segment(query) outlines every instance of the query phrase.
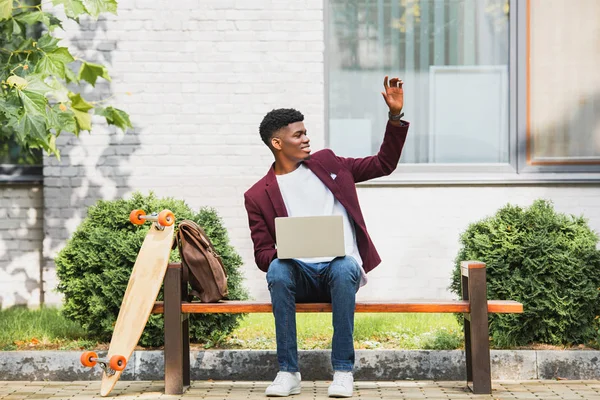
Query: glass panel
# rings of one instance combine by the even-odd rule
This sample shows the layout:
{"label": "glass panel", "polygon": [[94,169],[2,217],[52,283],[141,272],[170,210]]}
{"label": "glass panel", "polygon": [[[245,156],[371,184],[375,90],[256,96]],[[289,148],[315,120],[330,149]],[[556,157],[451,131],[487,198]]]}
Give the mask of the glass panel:
{"label": "glass panel", "polygon": [[508,163],[508,62],[509,48],[508,25],[508,0],[329,0],[328,42],[329,146],[341,156],[364,156],[376,153],[381,143],[387,121],[387,107],[381,95],[384,75],[397,76],[405,81],[405,119],[412,123],[401,163]]}
{"label": "glass panel", "polygon": [[529,97],[530,112],[529,116],[529,147],[528,158],[529,164],[557,164],[600,163],[600,23],[600,0],[531,0],[529,7]]}
{"label": "glass panel", "polygon": [[0,164],[38,165],[42,165],[42,152],[38,149],[26,149],[20,146],[15,140],[3,138],[0,133]]}

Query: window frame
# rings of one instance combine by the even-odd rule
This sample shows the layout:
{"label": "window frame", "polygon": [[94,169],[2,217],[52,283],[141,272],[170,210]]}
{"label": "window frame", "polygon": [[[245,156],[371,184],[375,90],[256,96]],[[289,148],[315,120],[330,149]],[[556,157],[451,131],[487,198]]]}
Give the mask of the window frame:
{"label": "window frame", "polygon": [[6,184],[27,183],[39,184],[43,182],[43,166],[41,165],[4,164],[0,164],[0,185]]}
{"label": "window frame", "polygon": [[519,43],[517,58],[518,62],[517,71],[519,82],[524,82],[524,84],[518,86],[518,116],[523,117],[518,120],[519,143],[518,156],[519,173],[545,173],[549,172],[566,174],[564,180],[568,180],[572,173],[600,173],[600,161],[563,162],[549,163],[540,162],[530,163],[528,160],[528,154],[530,150],[528,147],[530,136],[529,132],[530,114],[529,102],[531,101],[530,92],[529,70],[530,66],[528,61],[530,58],[530,24],[531,0],[519,1],[516,6],[518,17],[517,26],[518,30],[517,35],[521,39]]}
{"label": "window frame", "polygon": [[[528,121],[529,116],[528,100],[528,86],[529,24],[530,1],[509,0],[509,63],[508,67],[509,103],[508,107],[509,115],[509,141],[508,145],[509,161],[505,163],[478,164],[474,163],[464,164],[399,164],[394,172],[388,176],[357,184],[361,186],[400,185],[465,185],[541,184],[558,183],[591,184],[600,182],[600,164],[536,165],[529,165],[527,159]],[[329,119],[329,67],[330,15],[331,0],[324,0],[324,94],[325,108],[324,112],[325,142],[326,146],[330,145]],[[410,122],[410,114],[405,117]]]}

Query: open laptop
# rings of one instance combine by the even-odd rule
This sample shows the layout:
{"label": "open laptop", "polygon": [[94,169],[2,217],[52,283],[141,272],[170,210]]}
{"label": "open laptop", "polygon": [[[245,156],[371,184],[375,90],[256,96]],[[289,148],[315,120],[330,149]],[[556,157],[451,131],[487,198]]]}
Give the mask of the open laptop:
{"label": "open laptop", "polygon": [[277,248],[277,257],[281,259],[300,258],[327,257],[336,257],[345,255],[343,220],[342,215],[330,216],[292,217],[275,217],[276,244]]}

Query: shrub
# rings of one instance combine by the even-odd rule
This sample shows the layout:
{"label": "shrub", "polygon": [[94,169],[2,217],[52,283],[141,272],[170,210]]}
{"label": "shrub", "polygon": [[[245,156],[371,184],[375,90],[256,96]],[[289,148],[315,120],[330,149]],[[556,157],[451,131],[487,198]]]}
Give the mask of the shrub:
{"label": "shrub", "polygon": [[[64,295],[63,313],[67,318],[79,322],[94,340],[110,341],[113,329],[136,257],[150,225],[135,226],[129,222],[129,212],[134,209],[143,209],[148,213],[168,209],[174,212],[177,220],[192,219],[204,228],[222,258],[228,274],[229,299],[247,299],[247,292],[242,286],[242,276],[238,268],[242,265],[242,259],[229,244],[227,233],[216,211],[210,208],[202,208],[196,214],[182,201],[170,198],[159,199],[151,192],[147,197],[135,192],[130,200],[121,199],[112,201],[99,201],[88,210],[87,216],[55,259],[59,281],[57,290]],[[225,336],[237,327],[241,314],[195,314],[190,317],[190,340],[206,342]],[[143,346],[158,346],[163,344],[163,315],[151,315],[139,342]],[[170,255],[171,261],[179,261],[178,250],[173,250]],[[157,300],[162,300],[162,289]]]}
{"label": "shrub", "polygon": [[442,328],[437,330],[430,335],[426,336],[424,340],[422,345],[423,349],[434,350],[452,350],[460,348],[464,345],[464,339],[461,330],[449,330]]}
{"label": "shrub", "polygon": [[493,216],[470,225],[460,238],[461,248],[458,254],[450,288],[452,292],[460,295],[460,260],[477,260],[487,263],[487,286],[488,298],[514,300],[524,304],[524,314],[490,314],[490,334],[496,346],[528,345],[534,342],[552,344],[584,344],[597,338],[598,321],[596,316],[600,314],[600,253],[597,249],[598,236],[588,226],[584,217],[569,216],[555,212],[551,202],[537,199],[529,208],[508,205],[501,209]]}

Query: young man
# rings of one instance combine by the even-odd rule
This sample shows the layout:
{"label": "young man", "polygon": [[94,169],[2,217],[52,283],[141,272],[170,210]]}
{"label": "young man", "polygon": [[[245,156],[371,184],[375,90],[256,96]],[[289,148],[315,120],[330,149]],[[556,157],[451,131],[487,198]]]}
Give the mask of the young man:
{"label": "young man", "polygon": [[[382,95],[389,109],[389,120],[382,145],[377,155],[363,158],[346,158],[337,156],[329,149],[318,151],[312,155],[302,114],[294,109],[274,109],[265,116],[260,126],[260,137],[273,153],[275,161],[267,174],[244,194],[254,248],[255,260],[258,267],[265,272],[272,302],[276,328],[277,356],[280,369],[274,381],[266,390],[266,396],[286,396],[300,393],[301,381],[298,365],[295,302],[332,302],[333,331],[331,360],[335,376],[328,390],[329,397],[351,397],[353,393],[353,380],[354,352],[353,339],[355,296],[360,286],[366,284],[366,273],[376,267],[381,261],[368,233],[358,200],[355,183],[390,174],[397,166],[410,124],[402,120],[403,96],[402,81],[397,78],[389,80],[386,75]],[[299,216],[320,216],[325,215],[343,215],[346,256],[333,258],[303,259],[277,259],[274,221],[276,217]]]}

